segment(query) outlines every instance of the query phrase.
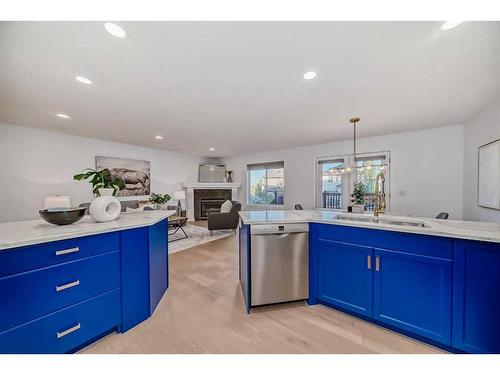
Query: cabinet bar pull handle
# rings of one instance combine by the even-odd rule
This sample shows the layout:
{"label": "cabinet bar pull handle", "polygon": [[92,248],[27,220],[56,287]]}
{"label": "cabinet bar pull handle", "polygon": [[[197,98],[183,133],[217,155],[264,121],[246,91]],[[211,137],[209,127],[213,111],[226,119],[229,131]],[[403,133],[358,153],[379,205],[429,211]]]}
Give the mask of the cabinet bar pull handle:
{"label": "cabinet bar pull handle", "polygon": [[79,251],[79,247],[74,247],[69,249],[59,250],[55,252],[56,256],[68,254],[77,252]]}
{"label": "cabinet bar pull handle", "polygon": [[367,257],[367,267],[369,271],[371,268],[371,257],[369,254]]}
{"label": "cabinet bar pull handle", "polygon": [[57,337],[58,339],[63,337],[67,335],[80,329],[81,327],[80,323],[77,323],[76,325],[66,330],[61,332],[57,332]]}
{"label": "cabinet bar pull handle", "polygon": [[380,259],[377,255],[376,259],[376,263],[375,268],[377,272],[380,270]]}
{"label": "cabinet bar pull handle", "polygon": [[70,288],[77,286],[81,283],[79,282],[81,281],[77,280],[63,285],[57,286],[56,287],[56,292],[59,292],[64,290]]}

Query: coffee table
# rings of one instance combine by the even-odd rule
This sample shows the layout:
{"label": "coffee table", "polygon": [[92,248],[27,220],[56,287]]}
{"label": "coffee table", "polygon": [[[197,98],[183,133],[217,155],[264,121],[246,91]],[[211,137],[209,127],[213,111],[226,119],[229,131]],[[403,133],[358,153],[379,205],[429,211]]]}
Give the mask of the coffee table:
{"label": "coffee table", "polygon": [[186,217],[176,216],[172,216],[168,218],[168,229],[176,229],[172,232],[167,235],[172,236],[180,230],[184,233],[184,237],[173,239],[169,239],[168,243],[169,242],[171,242],[187,238],[189,237],[182,227],[186,225],[188,218]]}

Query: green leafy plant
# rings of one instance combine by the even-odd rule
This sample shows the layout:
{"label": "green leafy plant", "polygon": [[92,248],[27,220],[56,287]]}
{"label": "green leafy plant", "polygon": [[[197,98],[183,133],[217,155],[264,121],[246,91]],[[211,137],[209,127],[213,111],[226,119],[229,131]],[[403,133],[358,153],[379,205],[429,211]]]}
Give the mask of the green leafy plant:
{"label": "green leafy plant", "polygon": [[364,184],[360,181],[359,182],[355,182],[354,185],[353,193],[351,196],[351,200],[353,204],[362,205],[364,204],[364,199],[365,191],[366,189]]}
{"label": "green leafy plant", "polygon": [[112,180],[111,176],[111,172],[107,169],[98,170],[87,168],[82,171],[82,173],[73,176],[74,180],[88,180],[92,185],[92,190],[95,195],[100,196],[99,189],[104,188],[109,188],[113,189],[113,196],[117,194],[118,191],[125,188],[125,183],[121,180],[118,179]]}
{"label": "green leafy plant", "polygon": [[171,198],[172,197],[168,194],[163,194],[165,195],[155,193],[151,193],[151,195],[149,199],[149,202],[156,204],[163,204],[168,202]]}

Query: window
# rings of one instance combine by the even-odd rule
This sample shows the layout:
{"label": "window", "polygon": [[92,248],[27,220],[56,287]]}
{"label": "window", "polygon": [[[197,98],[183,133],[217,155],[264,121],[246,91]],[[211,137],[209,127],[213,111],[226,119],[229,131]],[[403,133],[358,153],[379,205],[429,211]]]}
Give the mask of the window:
{"label": "window", "polygon": [[344,164],[344,159],[336,159],[334,160],[322,160],[318,162],[319,171],[320,175],[321,203],[320,207],[336,209],[341,209],[343,205],[342,202],[342,174],[340,171]]}
{"label": "window", "polygon": [[340,210],[351,204],[351,197],[353,186],[355,181],[361,181],[365,186],[365,210],[373,212],[375,199],[374,192],[376,177],[380,172],[384,172],[385,178],[386,206],[389,207],[389,152],[357,154],[356,161],[357,168],[351,171],[349,167],[353,164],[354,160],[353,155],[343,155],[331,158],[319,158],[317,161],[317,208],[337,209]]}
{"label": "window", "polygon": [[[360,157],[356,158],[356,163],[358,167],[357,172],[357,181],[361,181],[365,187],[365,210],[369,211],[373,211],[375,202],[375,186],[377,175],[382,171],[386,176],[386,161],[385,155],[376,155],[372,156]],[[386,193],[388,190],[388,174],[385,178],[385,185]],[[387,202],[387,195],[386,200]]]}
{"label": "window", "polygon": [[274,162],[272,163],[264,163],[247,165],[248,177],[248,188],[247,203],[250,205],[284,205],[284,162]]}

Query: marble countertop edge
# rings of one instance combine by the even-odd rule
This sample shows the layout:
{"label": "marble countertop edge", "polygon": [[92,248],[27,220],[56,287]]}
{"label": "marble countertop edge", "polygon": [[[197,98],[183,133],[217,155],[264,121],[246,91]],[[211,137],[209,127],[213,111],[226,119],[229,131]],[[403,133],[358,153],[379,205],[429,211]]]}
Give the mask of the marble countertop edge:
{"label": "marble countertop edge", "polygon": [[144,227],[153,225],[175,214],[176,210],[167,210],[163,211],[147,211],[139,213],[121,213],[118,219],[114,221],[102,223],[96,223],[88,214],[79,221],[73,224],[62,226],[58,226],[50,224],[40,219],[21,221],[0,223],[0,251],[33,245],[87,236]]}
{"label": "marble countertop edge", "polygon": [[240,211],[240,216],[243,223],[252,225],[261,224],[312,223],[329,224],[352,227],[356,227],[425,235],[489,242],[500,243],[500,223],[490,223],[455,220],[440,220],[428,218],[415,217],[381,214],[380,219],[399,221],[403,221],[423,223],[429,227],[421,227],[403,226],[385,223],[364,222],[341,220],[334,218],[338,215],[346,215],[354,217],[373,217],[373,214],[354,214],[334,211],[310,210],[299,211],[291,210],[270,210],[266,211]]}

